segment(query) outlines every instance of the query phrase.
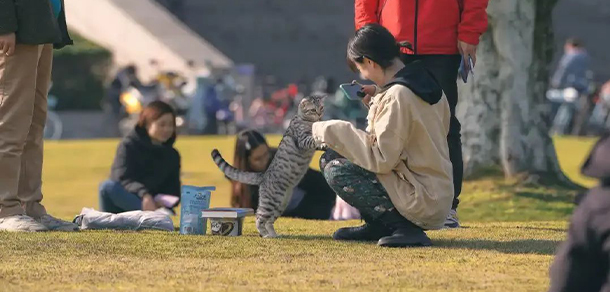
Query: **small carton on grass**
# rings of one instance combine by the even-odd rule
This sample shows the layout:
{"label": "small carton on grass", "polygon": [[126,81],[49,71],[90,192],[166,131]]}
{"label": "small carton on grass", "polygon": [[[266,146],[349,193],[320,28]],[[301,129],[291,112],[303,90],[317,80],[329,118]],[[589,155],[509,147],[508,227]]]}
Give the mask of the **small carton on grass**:
{"label": "small carton on grass", "polygon": [[244,217],[250,215],[254,214],[254,210],[249,208],[213,208],[211,209],[203,210],[201,214],[201,218],[209,218],[211,222],[211,235],[234,236],[239,236],[242,234]]}
{"label": "small carton on grass", "polygon": [[209,208],[210,202],[211,192],[215,190],[215,187],[211,186],[202,187],[188,186],[186,185],[182,187],[181,201],[180,228],[180,234],[188,234],[205,235],[207,226],[206,219],[201,217],[200,215],[202,211]]}

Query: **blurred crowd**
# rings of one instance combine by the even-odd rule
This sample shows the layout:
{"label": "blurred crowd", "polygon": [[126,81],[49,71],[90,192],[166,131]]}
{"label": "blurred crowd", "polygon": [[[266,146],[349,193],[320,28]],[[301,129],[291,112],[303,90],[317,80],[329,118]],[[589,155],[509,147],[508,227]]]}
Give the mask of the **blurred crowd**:
{"label": "blurred crowd", "polygon": [[[173,106],[177,113],[177,125],[181,134],[232,135],[245,128],[254,128],[266,133],[282,133],[295,113],[296,107],[303,96],[311,94],[324,94],[328,96],[326,103],[325,119],[338,119],[350,121],[360,128],[365,127],[366,113],[361,103],[347,98],[332,78],[319,76],[310,84],[300,81],[280,85],[273,76],[266,76],[256,84],[251,96],[244,95],[247,89],[236,81],[231,74],[225,72],[212,74],[210,70],[195,73],[188,77],[172,71],[161,70],[156,60],[151,60],[151,65],[158,69],[158,75],[151,81],[144,83],[138,78],[138,70],[133,64],[120,69],[108,85],[104,108],[112,120],[113,130],[116,134],[125,135],[134,126],[143,107],[154,100],[162,100]],[[579,40],[572,38],[566,41],[562,58],[552,77],[546,96],[551,104],[551,133],[562,135],[598,135],[610,129],[610,80],[604,83],[595,82],[594,73],[590,68],[591,61],[586,49]],[[189,67],[196,71],[196,65],[189,61]]]}
{"label": "blurred crowd", "polygon": [[[151,64],[158,72],[152,80],[146,83],[142,82],[138,76],[138,68],[134,65],[129,65],[118,70],[112,81],[108,84],[106,97],[103,107],[108,116],[113,120],[112,124],[115,132],[123,136],[133,129],[143,108],[152,102],[159,100],[170,104],[177,113],[176,124],[180,133],[185,134],[232,134],[236,132],[236,114],[240,109],[236,104],[241,102],[244,89],[241,85],[237,84],[230,74],[211,74],[209,70],[199,72],[193,72],[192,76],[185,76],[177,72],[160,69],[156,60],[151,60]],[[197,69],[192,61],[187,64],[193,71]]]}
{"label": "blurred crowd", "polygon": [[[347,99],[331,77],[318,76],[310,86],[303,82],[279,85],[273,76],[266,76],[256,86],[253,96],[250,101],[245,95],[246,88],[235,80],[231,74],[225,73],[196,72],[192,77],[186,77],[176,72],[157,69],[158,73],[151,81],[144,83],[138,77],[138,68],[131,64],[120,69],[108,85],[103,108],[111,120],[113,134],[124,136],[131,130],[137,121],[139,114],[146,105],[159,99],[171,105],[177,112],[176,123],[181,134],[230,135],[246,128],[255,128],[264,133],[283,133],[289,123],[290,118],[296,113],[296,106],[306,94],[322,94],[327,95],[326,119],[340,119],[350,121],[363,128],[366,118],[366,111],[362,109],[361,103]],[[151,60],[152,67],[159,67],[155,60]],[[189,63],[189,67],[195,68],[194,64]]]}

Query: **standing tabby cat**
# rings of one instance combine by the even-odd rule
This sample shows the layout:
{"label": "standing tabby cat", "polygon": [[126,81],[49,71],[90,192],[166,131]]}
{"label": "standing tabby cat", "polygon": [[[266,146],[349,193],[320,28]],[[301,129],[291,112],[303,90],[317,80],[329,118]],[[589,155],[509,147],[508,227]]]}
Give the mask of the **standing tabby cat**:
{"label": "standing tabby cat", "polygon": [[256,214],[257,219],[256,225],[261,237],[277,237],[273,224],[283,212],[291,198],[293,189],[306,173],[312,158],[318,147],[311,134],[312,124],[322,118],[324,110],[323,102],[324,96],[315,95],[306,97],[300,102],[297,115],[291,121],[278,147],[277,152],[266,171],[261,173],[241,171],[228,164],[216,149],[212,151],[212,157],[217,165],[230,179],[251,185],[260,185],[259,196],[259,204]]}

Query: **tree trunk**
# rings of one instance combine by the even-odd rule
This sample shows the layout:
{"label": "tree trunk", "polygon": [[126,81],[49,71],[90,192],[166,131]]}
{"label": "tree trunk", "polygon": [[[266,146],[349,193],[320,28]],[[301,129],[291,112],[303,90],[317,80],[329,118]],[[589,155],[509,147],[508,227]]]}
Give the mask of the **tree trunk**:
{"label": "tree trunk", "polygon": [[500,89],[498,81],[500,62],[496,47],[490,29],[482,38],[477,50],[477,61],[474,78],[469,77],[468,83],[464,84],[458,80],[460,101],[456,110],[458,117],[462,124],[462,142],[464,165],[464,177],[471,177],[485,169],[500,164],[499,142],[500,126],[500,109],[499,104],[500,96]]}
{"label": "tree trunk", "polygon": [[560,169],[552,139],[549,135],[550,121],[549,115],[550,107],[545,98],[549,75],[549,64],[552,58],[553,41],[551,12],[557,0],[504,0],[490,1],[488,11],[490,28],[482,38],[478,51],[478,59],[474,81],[460,88],[462,103],[458,109],[463,125],[463,136],[465,171],[466,178],[482,167],[497,165],[501,166],[507,178],[522,177],[528,180],[547,184],[552,183],[572,185]]}

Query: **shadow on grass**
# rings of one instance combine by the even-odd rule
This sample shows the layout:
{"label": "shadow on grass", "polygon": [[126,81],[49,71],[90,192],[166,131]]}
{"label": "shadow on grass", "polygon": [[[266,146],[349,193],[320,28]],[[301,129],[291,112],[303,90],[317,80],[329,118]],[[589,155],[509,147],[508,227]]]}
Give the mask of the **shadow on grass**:
{"label": "shadow on grass", "polygon": [[505,179],[504,178],[504,174],[503,170],[499,167],[495,166],[492,166],[488,167],[484,167],[477,170],[472,173],[464,180],[469,181],[474,181],[482,179],[487,179],[491,178],[501,180]]}
{"label": "shadow on grass", "polygon": [[[500,228],[507,229],[521,229],[532,230],[547,231],[560,232],[564,233],[567,232],[567,228],[563,228],[541,227],[521,226],[503,226]],[[476,229],[488,229],[491,227],[487,226],[466,226],[462,225],[461,227],[460,225],[460,229],[469,229],[467,228]]]}
{"label": "shadow on grass", "polygon": [[550,255],[554,255],[557,248],[561,241],[547,240],[525,240],[503,241],[479,240],[462,240],[458,239],[456,240],[438,239],[433,241],[434,247],[447,248],[457,248],[461,249],[464,248],[476,250],[493,250],[509,254],[527,254]]}
{"label": "shadow on grass", "polygon": [[565,233],[567,232],[567,228],[556,228],[538,227],[517,227],[517,229],[537,230],[546,231],[560,232]]}
{"label": "shadow on grass", "polygon": [[573,203],[574,201],[574,196],[572,195],[567,195],[566,193],[562,193],[558,195],[547,193],[549,194],[544,194],[532,192],[516,192],[514,196],[526,198],[533,199],[545,202],[554,202]]}
{"label": "shadow on grass", "polygon": [[330,235],[284,235],[280,234],[280,239],[291,239],[309,241],[333,241],[332,236]]}

